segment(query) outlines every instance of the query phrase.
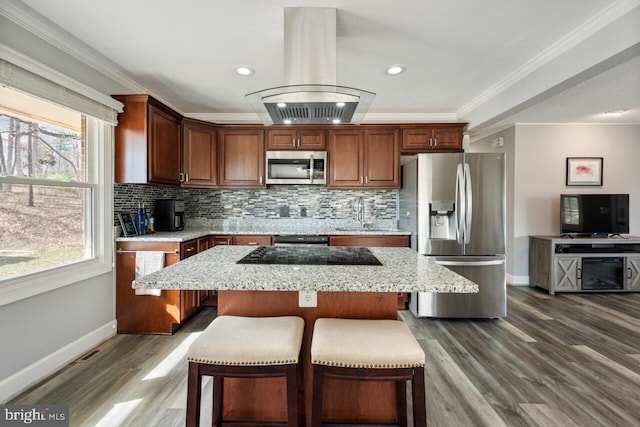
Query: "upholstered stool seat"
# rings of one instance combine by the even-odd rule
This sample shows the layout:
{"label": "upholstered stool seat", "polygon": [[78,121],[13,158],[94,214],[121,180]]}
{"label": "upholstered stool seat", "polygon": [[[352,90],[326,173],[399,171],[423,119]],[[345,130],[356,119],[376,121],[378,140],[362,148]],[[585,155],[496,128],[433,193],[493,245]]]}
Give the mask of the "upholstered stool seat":
{"label": "upholstered stool seat", "polygon": [[[281,376],[286,377],[287,387],[287,409],[288,419],[285,425],[294,426],[300,425],[302,414],[298,392],[299,378],[299,358],[304,328],[304,320],[295,316],[278,317],[258,317],[220,316],[214,320],[192,344],[187,353],[187,359],[189,363],[187,409],[187,426],[198,426],[200,417],[201,383],[203,375],[214,376],[213,426],[220,426],[224,421],[222,417],[223,377],[268,377]],[[253,421],[246,424],[267,425],[267,423]]]}
{"label": "upholstered stool seat", "polygon": [[424,376],[425,354],[409,329],[403,322],[394,320],[331,319],[322,318],[315,321],[311,349],[311,358],[313,366],[313,394],[312,421],[314,426],[322,426],[322,385],[325,377],[337,378],[360,381],[396,381],[397,425],[407,425],[406,381],[411,381],[412,387],[414,426],[426,426],[426,410]]}

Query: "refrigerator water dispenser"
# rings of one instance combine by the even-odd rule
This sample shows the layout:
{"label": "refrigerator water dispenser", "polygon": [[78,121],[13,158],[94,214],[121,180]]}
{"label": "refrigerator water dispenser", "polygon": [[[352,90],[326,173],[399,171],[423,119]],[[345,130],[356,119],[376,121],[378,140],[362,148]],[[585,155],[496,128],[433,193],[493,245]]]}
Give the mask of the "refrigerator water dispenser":
{"label": "refrigerator water dispenser", "polygon": [[429,234],[431,239],[445,239],[452,240],[456,238],[455,202],[448,200],[433,200],[430,204],[430,232]]}

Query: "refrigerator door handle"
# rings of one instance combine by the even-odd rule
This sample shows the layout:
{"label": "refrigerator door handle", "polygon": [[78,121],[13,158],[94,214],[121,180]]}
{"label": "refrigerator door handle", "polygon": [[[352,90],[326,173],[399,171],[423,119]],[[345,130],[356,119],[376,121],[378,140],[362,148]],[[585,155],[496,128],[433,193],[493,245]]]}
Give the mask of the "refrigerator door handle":
{"label": "refrigerator door handle", "polygon": [[466,199],[466,214],[465,212],[466,219],[464,233],[464,243],[469,245],[470,240],[472,221],[472,215],[473,211],[472,206],[472,187],[470,167],[468,163],[465,163],[464,168],[465,181]]}
{"label": "refrigerator door handle", "polygon": [[466,209],[465,192],[466,194],[464,174],[462,164],[457,164],[455,202],[458,204],[455,209],[456,221],[456,238],[458,243],[461,244],[464,242],[463,228],[464,230],[464,213]]}
{"label": "refrigerator door handle", "polygon": [[436,260],[435,263],[439,265],[448,266],[486,266],[499,265],[504,264],[504,259],[498,259],[496,260],[472,261],[446,261]]}

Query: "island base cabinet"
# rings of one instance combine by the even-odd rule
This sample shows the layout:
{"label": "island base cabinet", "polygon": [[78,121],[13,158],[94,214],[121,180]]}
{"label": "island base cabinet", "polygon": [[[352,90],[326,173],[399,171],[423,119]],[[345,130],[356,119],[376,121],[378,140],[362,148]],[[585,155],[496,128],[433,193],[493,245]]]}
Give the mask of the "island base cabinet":
{"label": "island base cabinet", "polygon": [[[319,318],[397,319],[397,298],[395,293],[337,292],[318,292],[318,303],[316,308],[299,308],[298,303],[298,292],[276,291],[219,291],[218,300],[218,314],[256,317],[263,316],[301,316],[305,321],[305,329],[301,354],[301,360],[303,367],[304,394],[306,425],[310,425],[312,394],[312,366],[310,358],[310,348],[315,320]],[[330,420],[357,421],[374,420],[392,423],[396,420],[395,395],[395,386],[390,382],[366,382],[335,380],[329,379],[324,382],[324,418]],[[255,419],[286,420],[286,403],[285,383],[283,379],[225,379],[223,417],[236,420],[241,419]]]}

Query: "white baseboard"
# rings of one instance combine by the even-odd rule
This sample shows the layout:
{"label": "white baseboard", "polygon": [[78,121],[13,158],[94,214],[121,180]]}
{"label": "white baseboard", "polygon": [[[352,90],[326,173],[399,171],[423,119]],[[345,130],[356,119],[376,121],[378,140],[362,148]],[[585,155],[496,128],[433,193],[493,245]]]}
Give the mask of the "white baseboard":
{"label": "white baseboard", "polygon": [[51,354],[39,360],[6,378],[0,381],[0,403],[5,403],[32,385],[50,375],[65,365],[74,360],[94,347],[116,334],[116,321],[114,320],[79,338],[75,341],[63,347]]}
{"label": "white baseboard", "polygon": [[506,280],[508,284],[516,286],[524,286],[529,285],[529,276],[516,276],[508,274],[506,276]]}

